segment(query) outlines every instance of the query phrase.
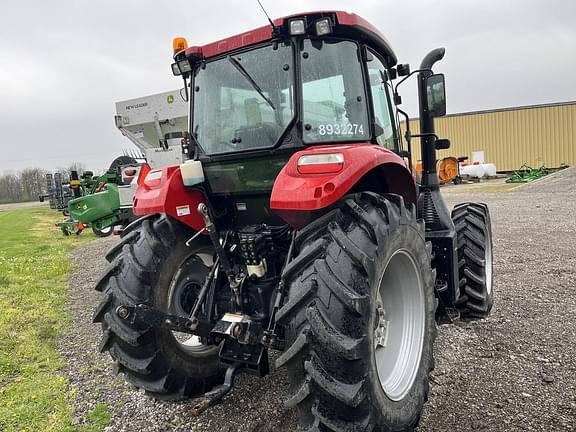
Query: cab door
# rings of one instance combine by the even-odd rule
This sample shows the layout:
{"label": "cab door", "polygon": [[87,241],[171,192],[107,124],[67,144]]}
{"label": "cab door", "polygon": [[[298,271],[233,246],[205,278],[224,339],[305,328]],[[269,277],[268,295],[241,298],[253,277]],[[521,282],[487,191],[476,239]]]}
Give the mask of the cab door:
{"label": "cab door", "polygon": [[386,79],[386,68],[384,64],[375,53],[369,51],[369,60],[367,63],[368,79],[373,110],[374,118],[374,126],[376,138],[376,142],[381,146],[389,149],[393,151],[398,151],[397,138],[397,134],[389,91]]}

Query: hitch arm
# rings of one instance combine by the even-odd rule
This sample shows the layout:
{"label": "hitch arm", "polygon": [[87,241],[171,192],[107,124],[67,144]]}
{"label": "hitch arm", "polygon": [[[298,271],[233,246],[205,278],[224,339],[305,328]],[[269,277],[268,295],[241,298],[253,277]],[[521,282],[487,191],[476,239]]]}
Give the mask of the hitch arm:
{"label": "hitch arm", "polygon": [[151,327],[162,328],[169,330],[201,336],[208,336],[213,327],[212,323],[205,321],[195,320],[191,320],[185,317],[168,314],[143,304],[133,305],[134,306],[123,305],[116,307],[116,313],[120,319],[128,321],[132,325],[146,325]]}

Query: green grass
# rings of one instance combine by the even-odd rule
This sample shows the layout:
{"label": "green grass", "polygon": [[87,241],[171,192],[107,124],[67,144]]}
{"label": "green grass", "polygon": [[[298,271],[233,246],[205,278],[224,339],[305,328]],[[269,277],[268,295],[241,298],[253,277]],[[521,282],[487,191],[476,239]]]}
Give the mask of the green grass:
{"label": "green grass", "polygon": [[111,416],[106,405],[107,404],[98,403],[92,411],[86,415],[87,423],[82,425],[78,427],[78,432],[96,432],[100,431],[110,422]]}
{"label": "green grass", "polygon": [[63,331],[70,319],[65,306],[67,295],[68,278],[71,268],[68,258],[73,247],[93,239],[92,233],[85,232],[79,237],[64,237],[54,223],[62,219],[60,214],[46,209],[25,209],[0,212],[0,431],[75,431],[90,432],[100,430],[110,421],[107,406],[97,405],[93,412],[87,415],[85,424],[76,428],[72,424],[72,413],[66,393],[67,379],[59,372],[63,365],[63,360],[56,351],[56,339]]}

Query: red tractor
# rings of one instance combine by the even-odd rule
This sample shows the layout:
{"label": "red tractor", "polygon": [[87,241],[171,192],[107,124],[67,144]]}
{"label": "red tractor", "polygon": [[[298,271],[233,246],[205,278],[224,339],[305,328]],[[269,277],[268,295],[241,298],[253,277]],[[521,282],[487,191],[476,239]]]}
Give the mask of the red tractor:
{"label": "red tractor", "polygon": [[[445,114],[444,76],[432,72],[433,65],[445,55],[441,48],[427,54],[418,70],[410,72],[408,65],[400,64],[386,39],[371,24],[354,14],[330,10],[278,18],[266,26],[202,46],[187,47],[184,40],[177,38],[172,72],[184,78],[183,95],[190,101],[189,132],[182,141],[189,162],[148,172],[135,194],[134,212],[142,217],[123,230],[122,239],[105,257],[112,263],[95,287],[106,296],[93,315],[104,329],[100,349],[108,351],[127,380],[153,397],[163,399],[194,398],[193,409],[197,413],[218,402],[231,387],[237,370],[263,376],[269,372],[269,349],[280,351],[275,367],[287,367],[290,384],[288,406],[296,407],[302,431],[411,430],[418,422],[428,394],[437,319],[443,316],[486,317],[493,304],[491,230],[488,209],[484,204],[462,203],[450,213],[440,194],[436,169],[436,150],[450,144],[435,135],[433,118]],[[418,74],[421,134],[406,134],[406,149],[400,134],[397,105],[401,102],[394,79]],[[410,162],[410,138],[419,137],[422,150],[422,184],[416,185]]]}

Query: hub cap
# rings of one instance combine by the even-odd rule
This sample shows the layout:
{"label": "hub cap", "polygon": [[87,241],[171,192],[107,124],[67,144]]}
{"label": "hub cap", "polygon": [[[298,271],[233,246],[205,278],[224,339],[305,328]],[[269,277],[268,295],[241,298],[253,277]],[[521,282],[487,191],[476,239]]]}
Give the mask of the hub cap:
{"label": "hub cap", "polygon": [[378,296],[376,303],[374,333],[375,358],[378,375],[382,388],[388,398],[394,401],[402,400],[412,387],[419,368],[422,352],[425,328],[425,302],[423,285],[417,265],[412,256],[407,250],[401,249],[391,257],[379,285]]}
{"label": "hub cap", "polygon": [[98,231],[102,232],[100,233],[107,234],[112,231],[113,227],[112,226],[108,226],[108,227],[103,228]]}

